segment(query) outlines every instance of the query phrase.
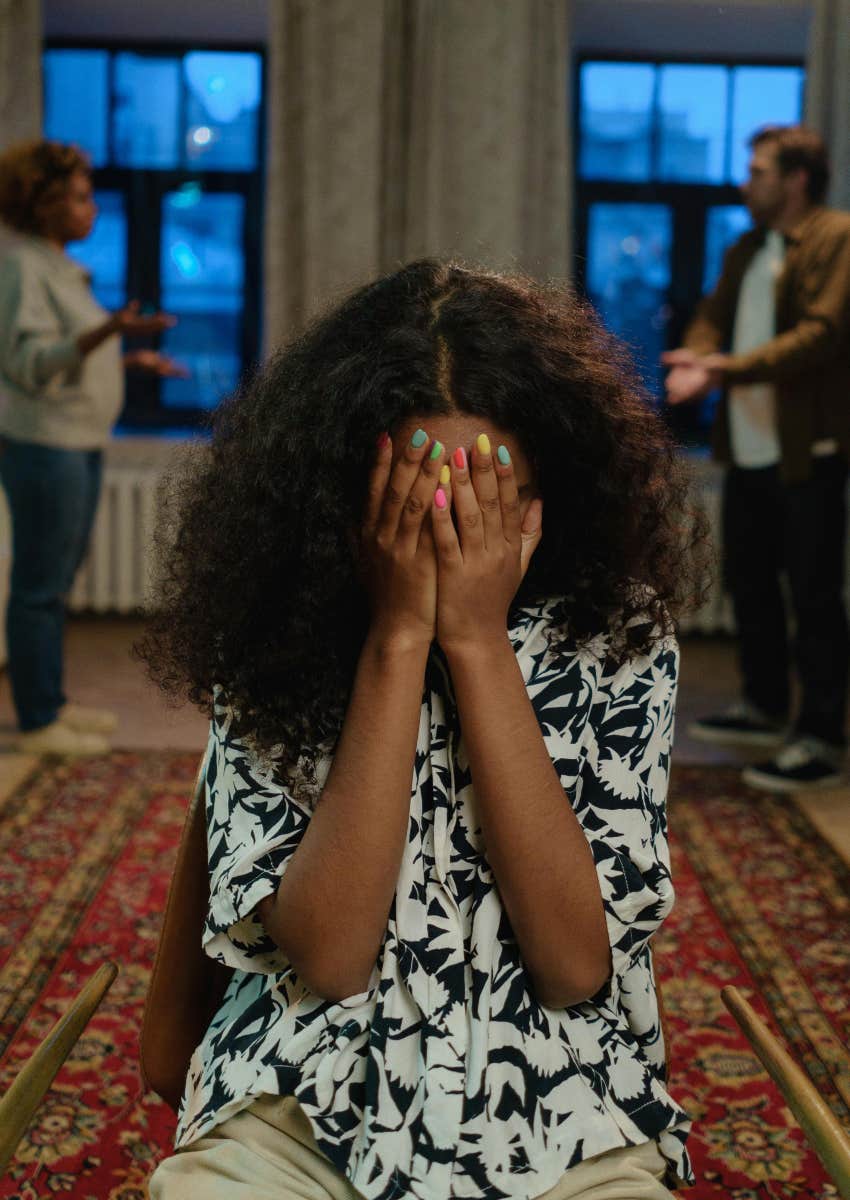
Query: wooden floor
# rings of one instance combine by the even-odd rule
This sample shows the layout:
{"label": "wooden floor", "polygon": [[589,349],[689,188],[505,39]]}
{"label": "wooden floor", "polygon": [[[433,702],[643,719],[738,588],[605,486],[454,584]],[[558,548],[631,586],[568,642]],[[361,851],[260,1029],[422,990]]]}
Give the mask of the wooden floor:
{"label": "wooden floor", "polygon": [[[120,721],[112,742],[116,749],[169,748],[202,752],[207,738],[207,720],[192,707],[170,708],[158,690],[146,679],[142,666],[131,657],[131,646],[143,631],[143,623],[133,619],[106,617],[75,617],[69,621],[66,646],[66,692],[75,703],[113,709]],[[683,640],[681,673],[674,761],[708,764],[744,765],[755,756],[731,749],[707,746],[689,739],[686,728],[694,718],[722,707],[736,697],[735,645],[730,639],[696,637]],[[850,785],[846,788],[816,793],[798,802],[842,855],[850,862]],[[33,769],[36,759],[13,751],[15,725],[7,675],[3,673],[0,683],[0,796],[4,795]]]}

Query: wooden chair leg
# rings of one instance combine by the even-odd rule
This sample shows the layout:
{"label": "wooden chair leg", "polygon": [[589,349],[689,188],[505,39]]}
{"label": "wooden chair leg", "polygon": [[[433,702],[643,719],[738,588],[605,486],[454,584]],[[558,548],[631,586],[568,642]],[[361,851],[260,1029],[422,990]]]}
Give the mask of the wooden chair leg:
{"label": "wooden chair leg", "polygon": [[64,1014],[23,1066],[0,1102],[0,1175],[4,1172],[50,1085],[116,977],[118,969],[114,963],[108,962],[99,967]]}
{"label": "wooden chair leg", "polygon": [[844,1200],[850,1200],[850,1137],[828,1107],[809,1078],[799,1067],[736,987],[727,985],[721,991],[721,998],[749,1041],[760,1060],[781,1091],[787,1103]]}

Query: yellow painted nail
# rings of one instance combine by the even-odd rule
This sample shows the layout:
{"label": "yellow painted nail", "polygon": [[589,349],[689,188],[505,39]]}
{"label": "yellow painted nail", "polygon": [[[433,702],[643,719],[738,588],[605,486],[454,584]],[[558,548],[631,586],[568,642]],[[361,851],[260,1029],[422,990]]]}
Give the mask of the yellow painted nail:
{"label": "yellow painted nail", "polygon": [[450,483],[451,477],[451,473],[448,464],[445,464],[441,469],[439,479],[440,483],[443,485]]}
{"label": "yellow painted nail", "polygon": [[484,456],[490,455],[491,449],[489,438],[484,432],[478,436],[476,444],[479,453]]}

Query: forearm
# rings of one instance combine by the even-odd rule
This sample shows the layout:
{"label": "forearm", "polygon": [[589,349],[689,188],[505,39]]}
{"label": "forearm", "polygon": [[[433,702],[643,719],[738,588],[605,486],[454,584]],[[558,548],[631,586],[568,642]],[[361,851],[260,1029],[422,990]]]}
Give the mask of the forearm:
{"label": "forearm", "polygon": [[118,325],[113,315],[108,320],[77,337],[76,342],[80,356],[85,357],[107,340],[118,332]]}
{"label": "forearm", "polygon": [[428,641],[369,636],[361,653],[347,713],[329,777],[303,839],[275,895],[260,904],[259,913],[268,932],[312,990],[328,999],[341,999],[365,990],[384,937],[408,830],[412,775],[417,741]]}
{"label": "forearm", "polygon": [[517,942],[541,1002],[559,1008],[588,999],[603,985],[610,971],[610,954],[605,917],[592,855],[583,831],[553,767],[508,636],[486,650],[462,648],[447,652],[487,855]]}
{"label": "forearm", "polygon": [[838,330],[825,320],[807,320],[748,352],[725,356],[724,378],[728,384],[740,383],[770,382],[806,372],[824,365],[837,355],[840,345]]}

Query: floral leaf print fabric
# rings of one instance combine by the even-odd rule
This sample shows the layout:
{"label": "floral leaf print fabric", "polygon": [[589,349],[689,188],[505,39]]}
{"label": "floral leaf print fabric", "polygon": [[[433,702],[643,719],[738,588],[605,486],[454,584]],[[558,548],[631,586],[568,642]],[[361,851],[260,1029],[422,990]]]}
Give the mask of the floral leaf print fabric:
{"label": "floral leaf print fabric", "polygon": [[552,652],[548,637],[559,606],[555,600],[518,611],[509,632],[551,760],[586,834],[595,861],[611,945],[612,975],[591,1001],[561,1010],[537,1002],[487,861],[450,676],[438,650],[429,659],[411,787],[409,833],[383,943],[367,990],[342,1002],[325,1001],[309,991],[265,932],[253,909],[277,886],[310,820],[311,809],[280,786],[231,730],[232,715],[220,695],[210,730],[207,794],[211,899],[203,941],[208,953],[235,968],[225,999],[192,1060],[177,1133],[177,1147],[187,1145],[264,1093],[297,1096],[321,1149],[368,1200],[441,1199],[529,1200],[549,1190],[569,1167],[609,1149],[656,1140],[669,1165],[668,1184],[693,1180],[685,1144],[690,1122],[665,1089],[663,1045],[653,983],[649,940],[673,905],[665,809],[679,655],[673,639],[660,640],[649,654],[619,665],[608,658],[604,636],[577,650]]}

